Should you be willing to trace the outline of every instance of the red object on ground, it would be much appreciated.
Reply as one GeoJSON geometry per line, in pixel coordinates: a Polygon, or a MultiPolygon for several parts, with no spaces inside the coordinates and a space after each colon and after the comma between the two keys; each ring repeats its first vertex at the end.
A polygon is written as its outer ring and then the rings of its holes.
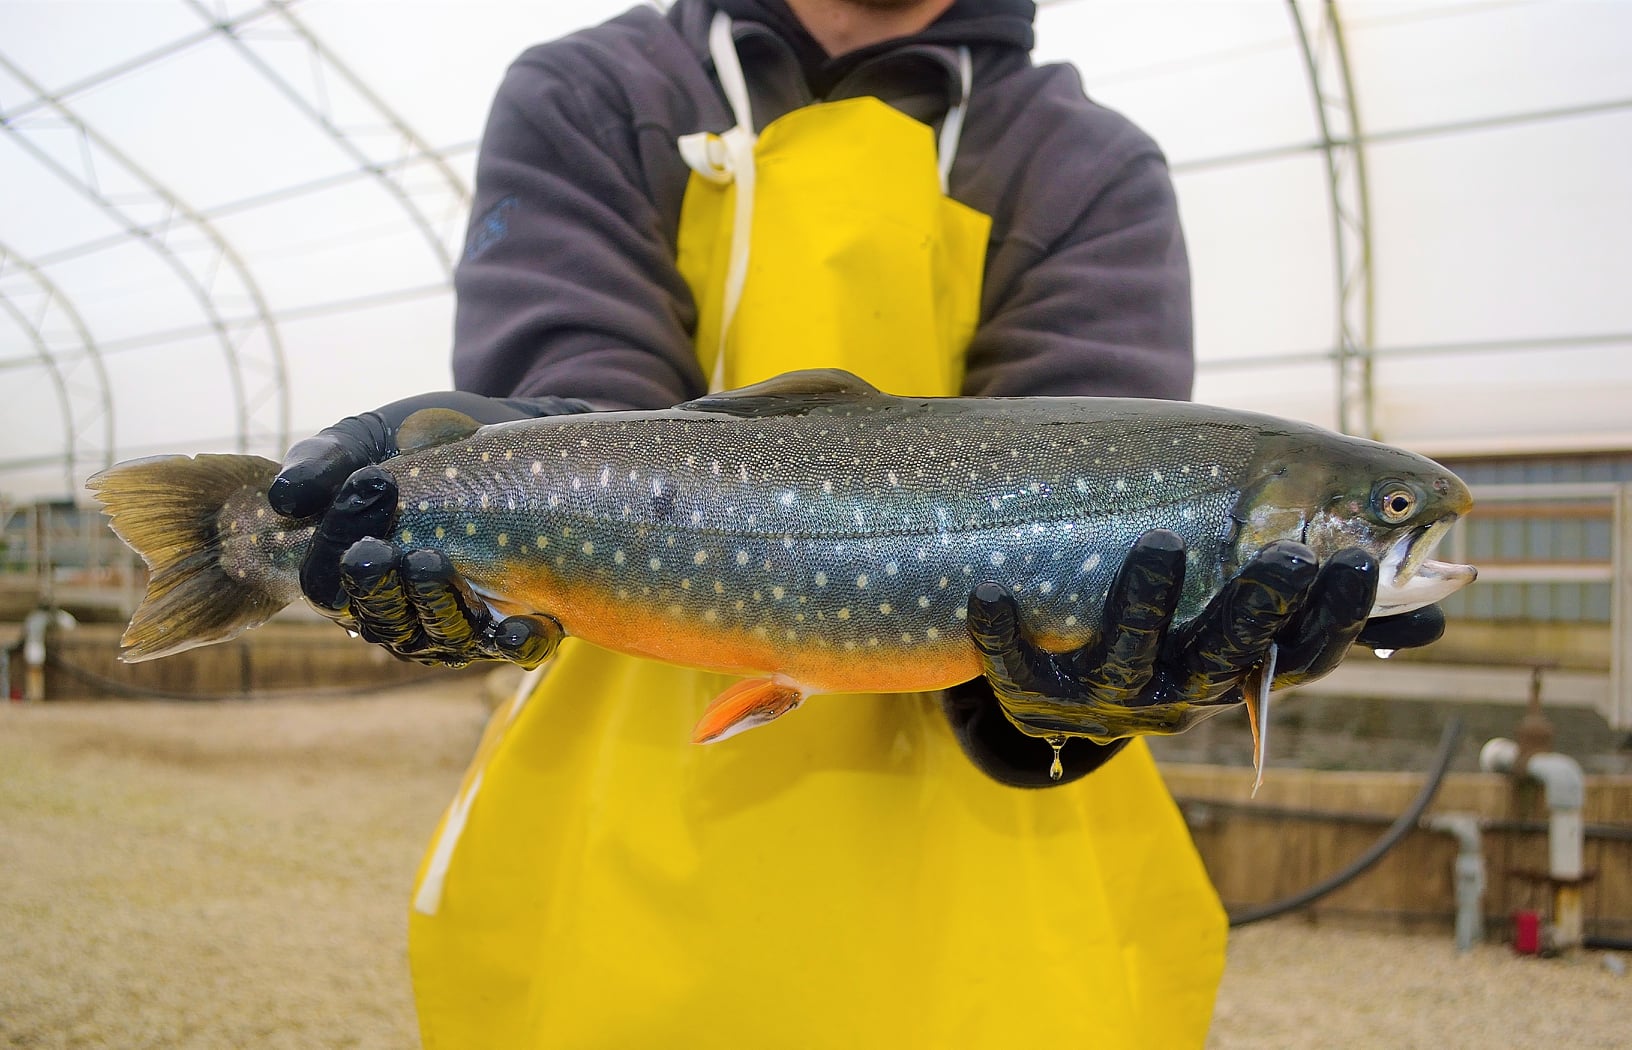
{"type": "Polygon", "coordinates": [[[1513,949],[1520,954],[1540,954],[1540,918],[1538,912],[1532,910],[1516,911],[1513,916],[1514,928],[1513,949]]]}

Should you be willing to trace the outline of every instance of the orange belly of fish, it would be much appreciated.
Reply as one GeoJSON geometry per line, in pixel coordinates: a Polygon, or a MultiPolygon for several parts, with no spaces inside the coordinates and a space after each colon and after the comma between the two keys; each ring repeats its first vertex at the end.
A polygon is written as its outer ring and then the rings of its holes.
{"type": "Polygon", "coordinates": [[[506,615],[544,610],[561,622],[567,633],[605,648],[700,669],[743,675],[769,675],[798,685],[804,693],[909,692],[941,689],[973,678],[982,672],[975,651],[962,631],[939,632],[932,641],[922,627],[907,629],[911,621],[903,617],[902,630],[853,633],[831,619],[746,625],[654,597],[622,596],[595,587],[564,585],[559,581],[529,586],[510,579],[505,587],[505,600],[492,601],[506,615]]]}

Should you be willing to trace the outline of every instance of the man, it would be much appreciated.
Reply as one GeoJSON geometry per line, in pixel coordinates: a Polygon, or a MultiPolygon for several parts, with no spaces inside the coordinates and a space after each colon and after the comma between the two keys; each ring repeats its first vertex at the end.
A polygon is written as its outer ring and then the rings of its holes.
{"type": "MultiPolygon", "coordinates": [[[[969,624],[989,674],[943,696],[831,697],[749,737],[705,748],[685,743],[701,709],[729,680],[564,643],[535,691],[498,713],[422,869],[411,922],[411,959],[426,1046],[1182,1046],[1202,1043],[1223,958],[1224,917],[1144,746],[1069,739],[1056,783],[1045,733],[1004,712],[1005,699],[1042,697],[1065,717],[1169,700],[1231,701],[1277,639],[1291,655],[1281,674],[1313,676],[1332,666],[1364,626],[1377,569],[1367,557],[1337,559],[1320,571],[1297,545],[1266,552],[1186,636],[1163,641],[1185,554],[1170,533],[1145,538],[1107,600],[1107,636],[1078,654],[1049,654],[1031,646],[1011,597],[994,587],[970,595],[969,624]]],[[[800,367],[844,367],[897,394],[1188,396],[1192,370],[1188,272],[1169,178],[1159,150],[1127,121],[1086,101],[1073,70],[1030,65],[1032,4],[1018,0],[679,0],[665,15],[646,8],[524,54],[501,86],[484,138],[470,240],[457,275],[456,378],[465,394],[429,395],[348,420],[293,449],[272,498],[283,511],[312,514],[340,490],[302,579],[309,595],[367,636],[411,658],[450,663],[493,657],[536,665],[560,639],[547,615],[495,620],[463,598],[445,558],[359,537],[386,535],[396,494],[382,474],[347,475],[394,452],[394,427],[415,406],[449,405],[485,421],[570,411],[661,407],[800,367]]],[[[1434,631],[1415,623],[1390,641],[1409,645],[1434,631]]]]}

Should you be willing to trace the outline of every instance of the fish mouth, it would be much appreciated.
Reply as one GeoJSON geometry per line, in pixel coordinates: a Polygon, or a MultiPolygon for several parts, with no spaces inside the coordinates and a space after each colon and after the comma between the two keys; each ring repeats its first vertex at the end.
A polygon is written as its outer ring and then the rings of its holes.
{"type": "Polygon", "coordinates": [[[1470,565],[1431,560],[1430,555],[1457,519],[1458,515],[1448,515],[1432,523],[1409,531],[1389,548],[1382,561],[1379,586],[1370,617],[1402,614],[1435,603],[1474,581],[1478,571],[1470,565]]]}

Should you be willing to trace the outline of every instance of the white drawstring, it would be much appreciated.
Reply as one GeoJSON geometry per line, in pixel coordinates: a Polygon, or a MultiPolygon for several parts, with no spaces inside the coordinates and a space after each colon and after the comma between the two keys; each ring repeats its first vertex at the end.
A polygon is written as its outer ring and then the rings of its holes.
{"type": "Polygon", "coordinates": [[[972,58],[968,47],[959,47],[958,55],[961,91],[959,101],[949,109],[943,123],[938,148],[938,165],[941,192],[945,196],[949,191],[949,176],[960,140],[965,111],[972,87],[972,58]]]}

